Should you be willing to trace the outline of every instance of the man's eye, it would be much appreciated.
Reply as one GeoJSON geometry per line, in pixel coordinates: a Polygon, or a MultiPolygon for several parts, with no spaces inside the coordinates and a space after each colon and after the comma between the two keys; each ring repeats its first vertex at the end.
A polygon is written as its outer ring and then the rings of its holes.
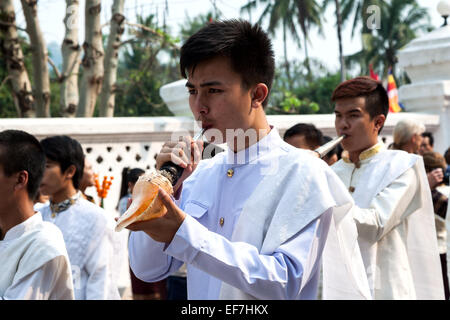
{"type": "Polygon", "coordinates": [[[194,89],[189,89],[188,91],[190,95],[196,94],[196,90],[194,89]]]}
{"type": "Polygon", "coordinates": [[[217,93],[222,92],[222,90],[213,88],[210,88],[209,91],[209,93],[217,93]]]}

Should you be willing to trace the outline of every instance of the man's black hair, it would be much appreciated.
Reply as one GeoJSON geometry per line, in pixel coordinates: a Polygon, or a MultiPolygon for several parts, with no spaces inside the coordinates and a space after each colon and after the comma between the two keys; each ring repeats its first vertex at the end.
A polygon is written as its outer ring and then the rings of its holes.
{"type": "Polygon", "coordinates": [[[307,144],[311,147],[320,146],[322,143],[322,132],[316,128],[313,124],[302,123],[298,123],[288,129],[284,134],[283,140],[285,140],[290,137],[298,135],[304,136],[307,144]]]}
{"type": "Polygon", "coordinates": [[[61,172],[64,173],[70,165],[74,165],[76,169],[74,176],[72,177],[73,185],[77,190],[79,188],[79,184],[83,175],[84,167],[84,159],[85,157],[80,142],[65,135],[56,136],[48,137],[40,141],[46,156],[49,160],[57,162],[61,168],[61,172]]]}
{"type": "MultiPolygon", "coordinates": [[[[13,174],[24,170],[28,172],[28,179],[27,189],[30,200],[34,200],[38,192],[45,168],[45,154],[38,140],[32,135],[26,132],[18,130],[7,130],[0,132],[0,163],[3,167],[4,173],[7,177],[13,174]]],[[[9,195],[0,195],[6,197],[9,195]]]]}
{"type": "Polygon", "coordinates": [[[434,138],[431,132],[425,131],[427,132],[423,132],[422,135],[422,137],[425,137],[423,138],[428,137],[429,139],[429,143],[432,148],[434,145],[434,138]]]}
{"type": "MultiPolygon", "coordinates": [[[[232,19],[223,21],[216,21],[209,23],[188,39],[181,48],[180,57],[180,68],[181,74],[185,79],[190,68],[194,69],[200,63],[207,60],[218,57],[228,57],[234,71],[242,76],[244,88],[249,88],[253,85],[260,83],[266,84],[270,92],[274,75],[274,53],[272,47],[271,41],[266,32],[265,33],[259,25],[251,25],[248,21],[232,19]]],[[[263,103],[263,106],[267,106],[268,96],[263,103]]]]}

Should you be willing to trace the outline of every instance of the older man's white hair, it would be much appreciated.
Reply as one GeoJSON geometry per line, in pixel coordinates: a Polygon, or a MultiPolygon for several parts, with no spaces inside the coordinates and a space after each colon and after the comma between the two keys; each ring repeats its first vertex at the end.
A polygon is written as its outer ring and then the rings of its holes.
{"type": "Polygon", "coordinates": [[[395,127],[393,133],[393,139],[394,145],[398,150],[404,145],[408,143],[414,135],[421,135],[425,130],[425,126],[418,121],[410,119],[405,119],[398,122],[395,127]]]}

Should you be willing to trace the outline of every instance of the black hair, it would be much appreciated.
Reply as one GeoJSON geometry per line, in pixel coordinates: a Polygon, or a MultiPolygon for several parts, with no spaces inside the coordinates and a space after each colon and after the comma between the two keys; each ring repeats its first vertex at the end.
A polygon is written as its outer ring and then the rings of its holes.
{"type": "Polygon", "coordinates": [[[134,183],[136,183],[138,179],[141,175],[145,173],[144,169],[136,168],[131,169],[128,167],[124,167],[122,171],[122,179],[120,193],[119,200],[128,193],[128,184],[129,182],[134,183]]]}
{"type": "Polygon", "coordinates": [[[284,134],[283,140],[285,140],[290,137],[298,135],[304,136],[307,144],[311,147],[320,146],[322,143],[322,132],[316,128],[313,124],[298,123],[288,129],[284,134]]]}
{"type": "MultiPolygon", "coordinates": [[[[30,199],[34,201],[38,192],[45,168],[45,156],[42,148],[37,139],[32,135],[26,132],[18,130],[7,130],[0,132],[0,163],[3,167],[4,173],[6,176],[10,176],[15,173],[24,170],[28,172],[28,177],[27,190],[30,199]]],[[[5,197],[9,195],[1,195],[5,197]]]]}
{"type": "Polygon", "coordinates": [[[422,135],[422,137],[425,137],[423,138],[428,137],[429,139],[429,143],[432,148],[434,145],[434,138],[431,132],[425,131],[427,132],[423,132],[422,135]]]}
{"type": "Polygon", "coordinates": [[[65,135],[46,137],[45,139],[41,140],[41,144],[44,150],[46,157],[50,160],[57,162],[59,164],[62,174],[66,171],[69,166],[74,165],[76,169],[74,176],[72,178],[74,188],[78,189],[83,175],[84,167],[84,160],[85,156],[82,147],[78,141],[65,135]]]}
{"type": "MultiPolygon", "coordinates": [[[[264,32],[260,26],[256,24],[252,26],[249,22],[242,20],[232,19],[230,20],[210,22],[187,40],[182,47],[180,53],[180,72],[183,77],[187,79],[187,73],[191,67],[194,69],[201,62],[220,56],[228,58],[234,71],[242,76],[244,88],[248,88],[258,83],[263,83],[267,86],[270,94],[275,69],[274,54],[271,41],[266,32],[264,32]]],[[[266,106],[269,94],[264,101],[262,106],[266,106]]]]}

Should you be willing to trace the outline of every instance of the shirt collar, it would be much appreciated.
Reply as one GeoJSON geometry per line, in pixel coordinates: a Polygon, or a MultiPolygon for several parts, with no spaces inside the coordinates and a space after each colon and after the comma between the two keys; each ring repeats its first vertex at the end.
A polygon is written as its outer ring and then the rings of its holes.
{"type": "MultiPolygon", "coordinates": [[[[385,149],[385,147],[383,143],[382,142],[378,142],[378,143],[360,153],[359,157],[359,161],[362,161],[368,159],[372,157],[381,151],[385,149]]],[[[342,158],[344,162],[348,163],[352,163],[348,157],[347,156],[343,156],[342,158]]]]}
{"type": "Polygon", "coordinates": [[[13,227],[7,231],[2,241],[10,241],[18,238],[30,230],[34,229],[36,225],[42,222],[42,218],[41,213],[37,212],[36,213],[21,223],[13,227]]]}
{"type": "Polygon", "coordinates": [[[258,141],[247,148],[240,151],[236,153],[228,147],[227,150],[227,164],[234,166],[247,164],[256,160],[269,152],[274,148],[278,147],[284,142],[281,138],[277,129],[270,125],[271,129],[270,132],[265,136],[258,141]]]}
{"type": "Polygon", "coordinates": [[[58,203],[52,203],[50,200],[50,208],[53,214],[56,214],[66,210],[71,206],[76,203],[81,196],[81,191],[78,191],[75,195],[58,203]]]}

